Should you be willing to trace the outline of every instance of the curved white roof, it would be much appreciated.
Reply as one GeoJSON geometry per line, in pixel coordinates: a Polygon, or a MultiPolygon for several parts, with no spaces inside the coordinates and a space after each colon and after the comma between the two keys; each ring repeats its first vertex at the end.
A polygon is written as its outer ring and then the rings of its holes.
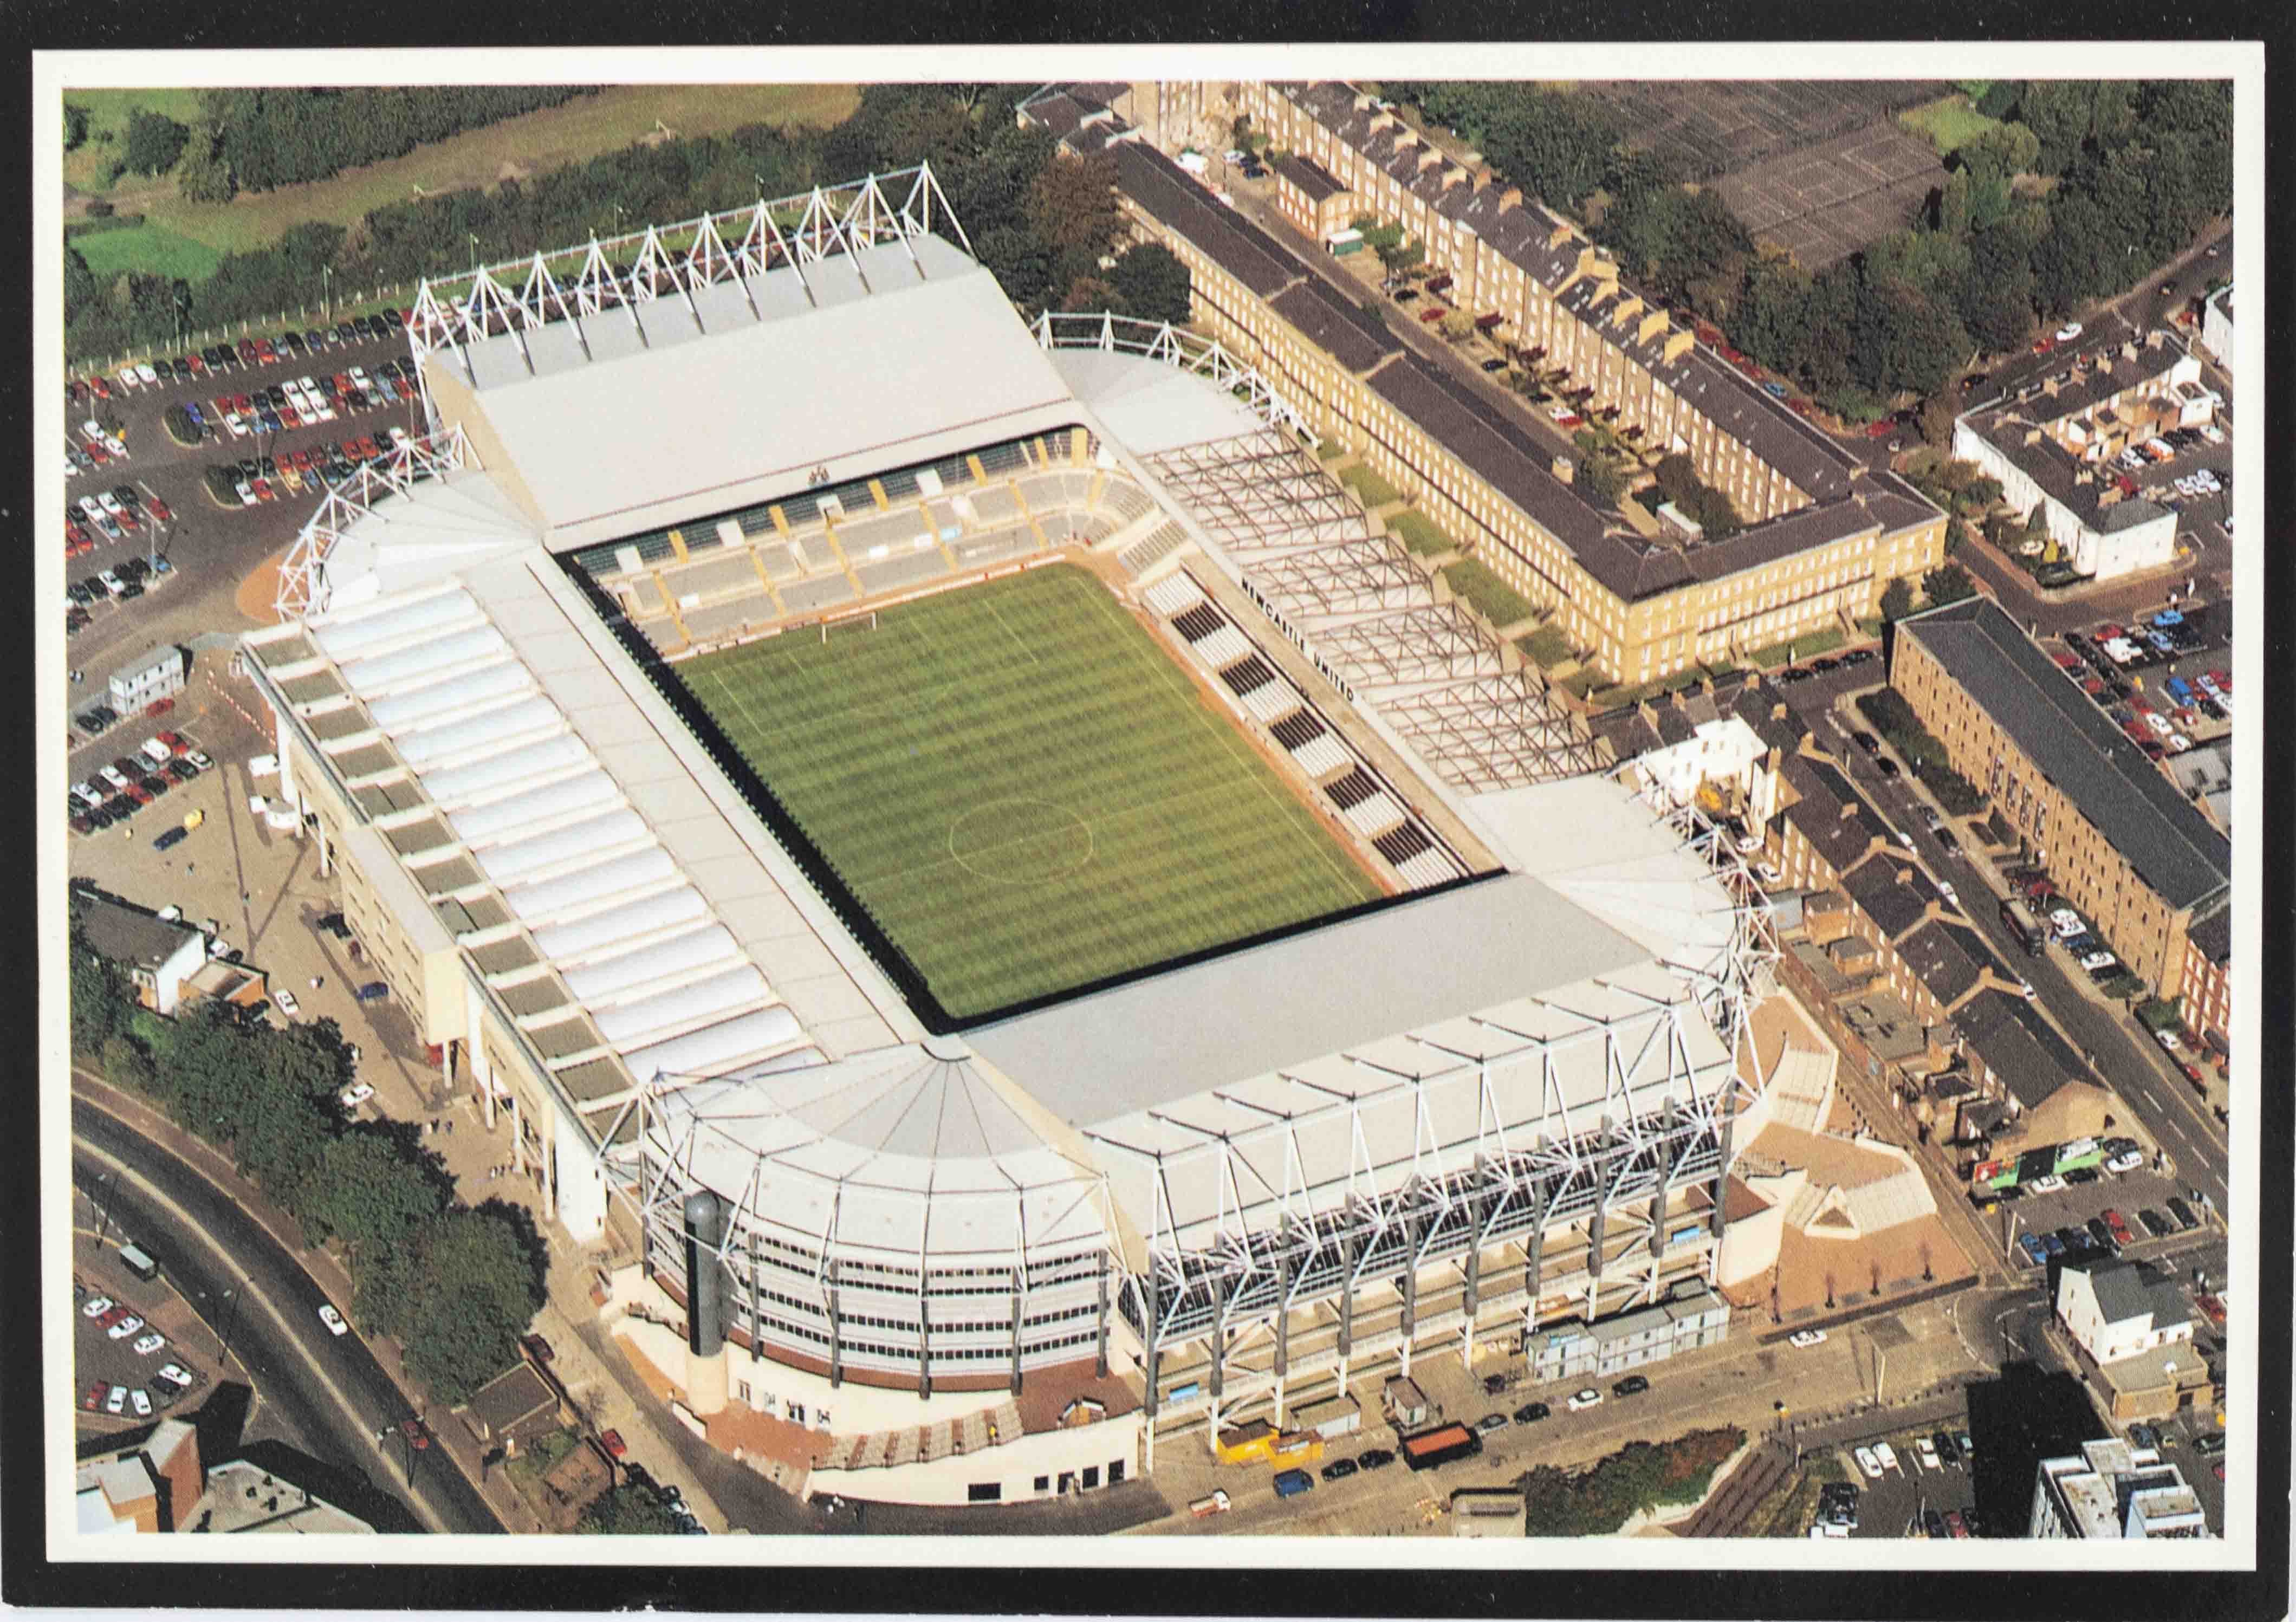
{"type": "Polygon", "coordinates": [[[584,862],[592,868],[603,864],[601,857],[649,842],[652,836],[643,817],[625,807],[558,830],[497,846],[477,854],[477,862],[490,881],[504,888],[574,862],[584,862]]]}
{"type": "Polygon", "coordinates": [[[582,963],[586,956],[609,961],[653,931],[690,925],[708,915],[707,905],[699,891],[688,885],[665,890],[569,921],[533,926],[533,941],[545,956],[560,964],[582,963]]]}
{"type": "Polygon", "coordinates": [[[1020,1255],[1095,1247],[1106,1241],[1098,1168],[1071,1155],[1037,1129],[1008,1085],[983,1069],[962,1045],[944,1041],[887,1048],[808,1068],[761,1067],[725,1079],[698,1082],[660,1097],[646,1129],[693,1180],[738,1199],[754,1185],[748,1219],[768,1231],[777,1228],[845,1254],[871,1250],[945,1266],[987,1256],[1007,1265],[1020,1255]]]}
{"type": "Polygon", "coordinates": [[[529,670],[515,661],[506,659],[499,663],[405,692],[397,696],[377,700],[367,706],[370,719],[386,732],[422,722],[430,717],[516,692],[538,691],[529,670]]]}
{"type": "Polygon", "coordinates": [[[607,773],[601,768],[482,806],[454,812],[447,819],[459,839],[475,849],[509,839],[523,837],[528,831],[614,802],[620,791],[607,773]]]}
{"type": "Polygon", "coordinates": [[[619,1048],[660,1036],[664,1033],[688,1027],[704,1020],[721,1020],[772,996],[765,978],[755,967],[744,962],[716,975],[637,1001],[590,1011],[593,1022],[607,1041],[619,1048]]]}
{"type": "Polygon", "coordinates": [[[406,602],[398,602],[374,611],[348,617],[340,622],[315,627],[312,635],[323,651],[340,663],[371,657],[397,642],[417,638],[427,640],[453,627],[474,627],[483,622],[483,616],[468,592],[457,589],[406,602]]]}
{"type": "Polygon", "coordinates": [[[488,623],[475,628],[425,642],[397,652],[343,663],[340,672],[346,683],[363,694],[382,692],[424,675],[442,675],[458,666],[504,654],[509,645],[500,632],[488,623]]]}
{"type": "Polygon", "coordinates": [[[564,971],[561,976],[573,995],[590,1005],[611,1004],[618,995],[679,975],[742,960],[739,948],[727,929],[714,923],[610,957],[591,966],[564,971]]]}
{"type": "Polygon", "coordinates": [[[805,1040],[796,1018],[785,1008],[776,1006],[749,1013],[623,1054],[624,1062],[642,1082],[658,1073],[709,1073],[786,1049],[805,1040]]]}
{"type": "Polygon", "coordinates": [[[676,864],[658,845],[559,877],[504,889],[504,901],[516,915],[531,925],[565,915],[579,915],[624,893],[678,876],[676,864]]]}
{"type": "Polygon", "coordinates": [[[489,792],[523,785],[523,780],[558,768],[594,763],[582,741],[572,734],[563,734],[466,766],[420,774],[423,791],[437,804],[449,811],[487,796],[489,792]]]}
{"type": "Polygon", "coordinates": [[[393,741],[404,759],[418,771],[476,750],[498,750],[515,747],[533,738],[564,729],[564,718],[550,700],[537,694],[487,707],[477,700],[465,704],[452,714],[442,713],[391,732],[393,741]]]}

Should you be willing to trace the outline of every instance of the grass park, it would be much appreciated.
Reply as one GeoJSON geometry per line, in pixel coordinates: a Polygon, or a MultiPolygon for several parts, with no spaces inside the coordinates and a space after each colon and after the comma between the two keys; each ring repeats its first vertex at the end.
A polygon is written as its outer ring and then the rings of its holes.
{"type": "Polygon", "coordinates": [[[965,1018],[1324,915],[1380,897],[1381,889],[1135,619],[1087,570],[1059,564],[924,598],[827,633],[795,632],[679,664],[678,675],[742,757],[782,800],[953,1016],[965,1018]]]}
{"type": "Polygon", "coordinates": [[[1931,142],[1941,157],[1948,157],[1961,146],[2000,125],[2001,121],[1978,111],[1967,94],[1958,93],[1898,114],[1901,126],[1931,142]]]}
{"type": "Polygon", "coordinates": [[[498,121],[321,181],[241,195],[226,203],[193,203],[181,197],[174,173],[107,179],[109,166],[123,150],[128,112],[139,106],[189,124],[199,117],[198,93],[191,89],[69,91],[65,102],[87,108],[91,128],[86,144],[64,156],[66,184],[105,198],[122,214],[141,214],[146,224],[102,249],[111,257],[100,266],[90,251],[97,234],[73,239],[100,275],[129,269],[186,275],[184,242],[209,250],[203,275],[224,252],[260,249],[305,221],[324,221],[349,228],[373,209],[416,195],[495,186],[505,178],[525,178],[627,147],[666,127],[684,137],[722,135],[748,124],[830,126],[848,117],[858,103],[857,89],[843,85],[653,85],[611,86],[562,104],[498,121]]]}

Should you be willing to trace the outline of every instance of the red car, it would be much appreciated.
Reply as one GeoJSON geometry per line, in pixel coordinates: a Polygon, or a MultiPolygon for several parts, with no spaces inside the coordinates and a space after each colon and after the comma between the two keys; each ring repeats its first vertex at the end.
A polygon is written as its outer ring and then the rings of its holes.
{"type": "MultiPolygon", "coordinates": [[[[619,1462],[626,1456],[627,1444],[617,1429],[607,1429],[600,1438],[601,1444],[610,1457],[619,1462]]],[[[100,1393],[102,1388],[99,1381],[96,1390],[100,1393]]]]}
{"type": "Polygon", "coordinates": [[[172,511],[163,500],[155,496],[150,498],[147,504],[148,509],[152,517],[161,521],[172,521],[172,511]]]}
{"type": "Polygon", "coordinates": [[[2226,1325],[2226,1313],[2225,1305],[2219,1298],[2213,1294],[2201,1294],[2194,1298],[2195,1304],[2215,1326],[2221,1329],[2226,1325]]]}
{"type": "Polygon", "coordinates": [[[162,698],[151,704],[144,712],[145,717],[155,717],[168,713],[173,709],[174,704],[172,698],[162,698]]]}
{"type": "Polygon", "coordinates": [[[2031,348],[2031,353],[2038,356],[2049,353],[2055,346],[2055,340],[2052,337],[2045,337],[2037,340],[2031,348]]]}
{"type": "Polygon", "coordinates": [[[2123,1217],[2117,1210],[2108,1209],[2103,1213],[2103,1218],[2117,1244],[2125,1249],[2135,1242],[2135,1237],[2123,1217]]]}
{"type": "Polygon", "coordinates": [[[126,791],[127,797],[134,800],[137,806],[147,806],[152,803],[156,796],[140,782],[132,782],[126,791]]]}
{"type": "Polygon", "coordinates": [[[98,398],[107,400],[111,397],[112,392],[109,380],[101,376],[90,380],[89,386],[98,398]]]}
{"type": "Polygon", "coordinates": [[[419,1419],[408,1418],[401,1421],[399,1429],[413,1448],[419,1450],[427,1449],[430,1444],[430,1439],[419,1419]]]}
{"type": "Polygon", "coordinates": [[[1419,318],[1423,324],[1431,324],[1440,320],[1451,312],[1439,307],[1431,307],[1421,312],[1419,318]]]}
{"type": "Polygon", "coordinates": [[[277,500],[277,494],[267,479],[259,478],[252,481],[250,487],[259,503],[268,503],[277,500]]]}
{"type": "Polygon", "coordinates": [[[83,1410],[90,1412],[100,1411],[108,1389],[107,1381],[98,1380],[92,1383],[84,1394],[80,1405],[83,1410]]]}
{"type": "Polygon", "coordinates": [[[198,355],[193,355],[186,357],[189,370],[193,376],[205,375],[209,369],[204,358],[198,355]]]}
{"type": "Polygon", "coordinates": [[[188,746],[179,734],[172,731],[162,731],[155,734],[156,741],[166,746],[175,754],[185,753],[188,746]]]}

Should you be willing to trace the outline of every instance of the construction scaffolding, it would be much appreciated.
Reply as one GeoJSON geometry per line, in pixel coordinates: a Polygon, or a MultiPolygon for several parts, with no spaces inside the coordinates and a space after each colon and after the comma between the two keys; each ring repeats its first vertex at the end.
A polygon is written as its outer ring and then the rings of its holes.
{"type": "Polygon", "coordinates": [[[1398,541],[1381,533],[1293,436],[1271,430],[1179,447],[1144,459],[1176,502],[1208,533],[1242,586],[1339,676],[1349,696],[1368,705],[1445,782],[1469,793],[1504,789],[1597,770],[1604,764],[1594,737],[1547,687],[1537,668],[1508,655],[1503,645],[1461,605],[1439,602],[1432,584],[1398,541]]]}

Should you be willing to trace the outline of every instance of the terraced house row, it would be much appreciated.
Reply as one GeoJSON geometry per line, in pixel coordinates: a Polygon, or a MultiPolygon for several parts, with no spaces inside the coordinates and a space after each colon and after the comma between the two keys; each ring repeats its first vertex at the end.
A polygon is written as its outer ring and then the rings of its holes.
{"type": "Polygon", "coordinates": [[[1242,111],[1297,160],[1278,167],[1278,189],[1311,180],[1291,217],[1326,224],[1343,211],[1400,222],[1450,279],[1446,298],[1591,392],[1584,405],[1640,446],[1683,451],[1749,521],[1738,534],[1710,539],[1589,504],[1570,483],[1573,448],[1544,442],[1464,379],[1408,350],[1381,308],[1367,308],[1332,285],[1297,252],[1220,201],[1125,116],[1144,104],[1177,143],[1170,86],[1051,86],[1023,104],[1022,117],[1050,130],[1075,152],[1110,154],[1124,202],[1142,235],[1167,244],[1191,269],[1194,324],[1273,379],[1321,435],[1339,440],[1560,625],[1595,665],[1622,682],[1653,680],[1874,615],[1890,579],[1934,567],[1943,555],[1945,516],[1893,474],[1865,467],[1719,360],[1620,280],[1616,264],[1568,225],[1510,188],[1480,183],[1347,86],[1244,84],[1202,87],[1193,104],[1203,117],[1242,111]]]}

